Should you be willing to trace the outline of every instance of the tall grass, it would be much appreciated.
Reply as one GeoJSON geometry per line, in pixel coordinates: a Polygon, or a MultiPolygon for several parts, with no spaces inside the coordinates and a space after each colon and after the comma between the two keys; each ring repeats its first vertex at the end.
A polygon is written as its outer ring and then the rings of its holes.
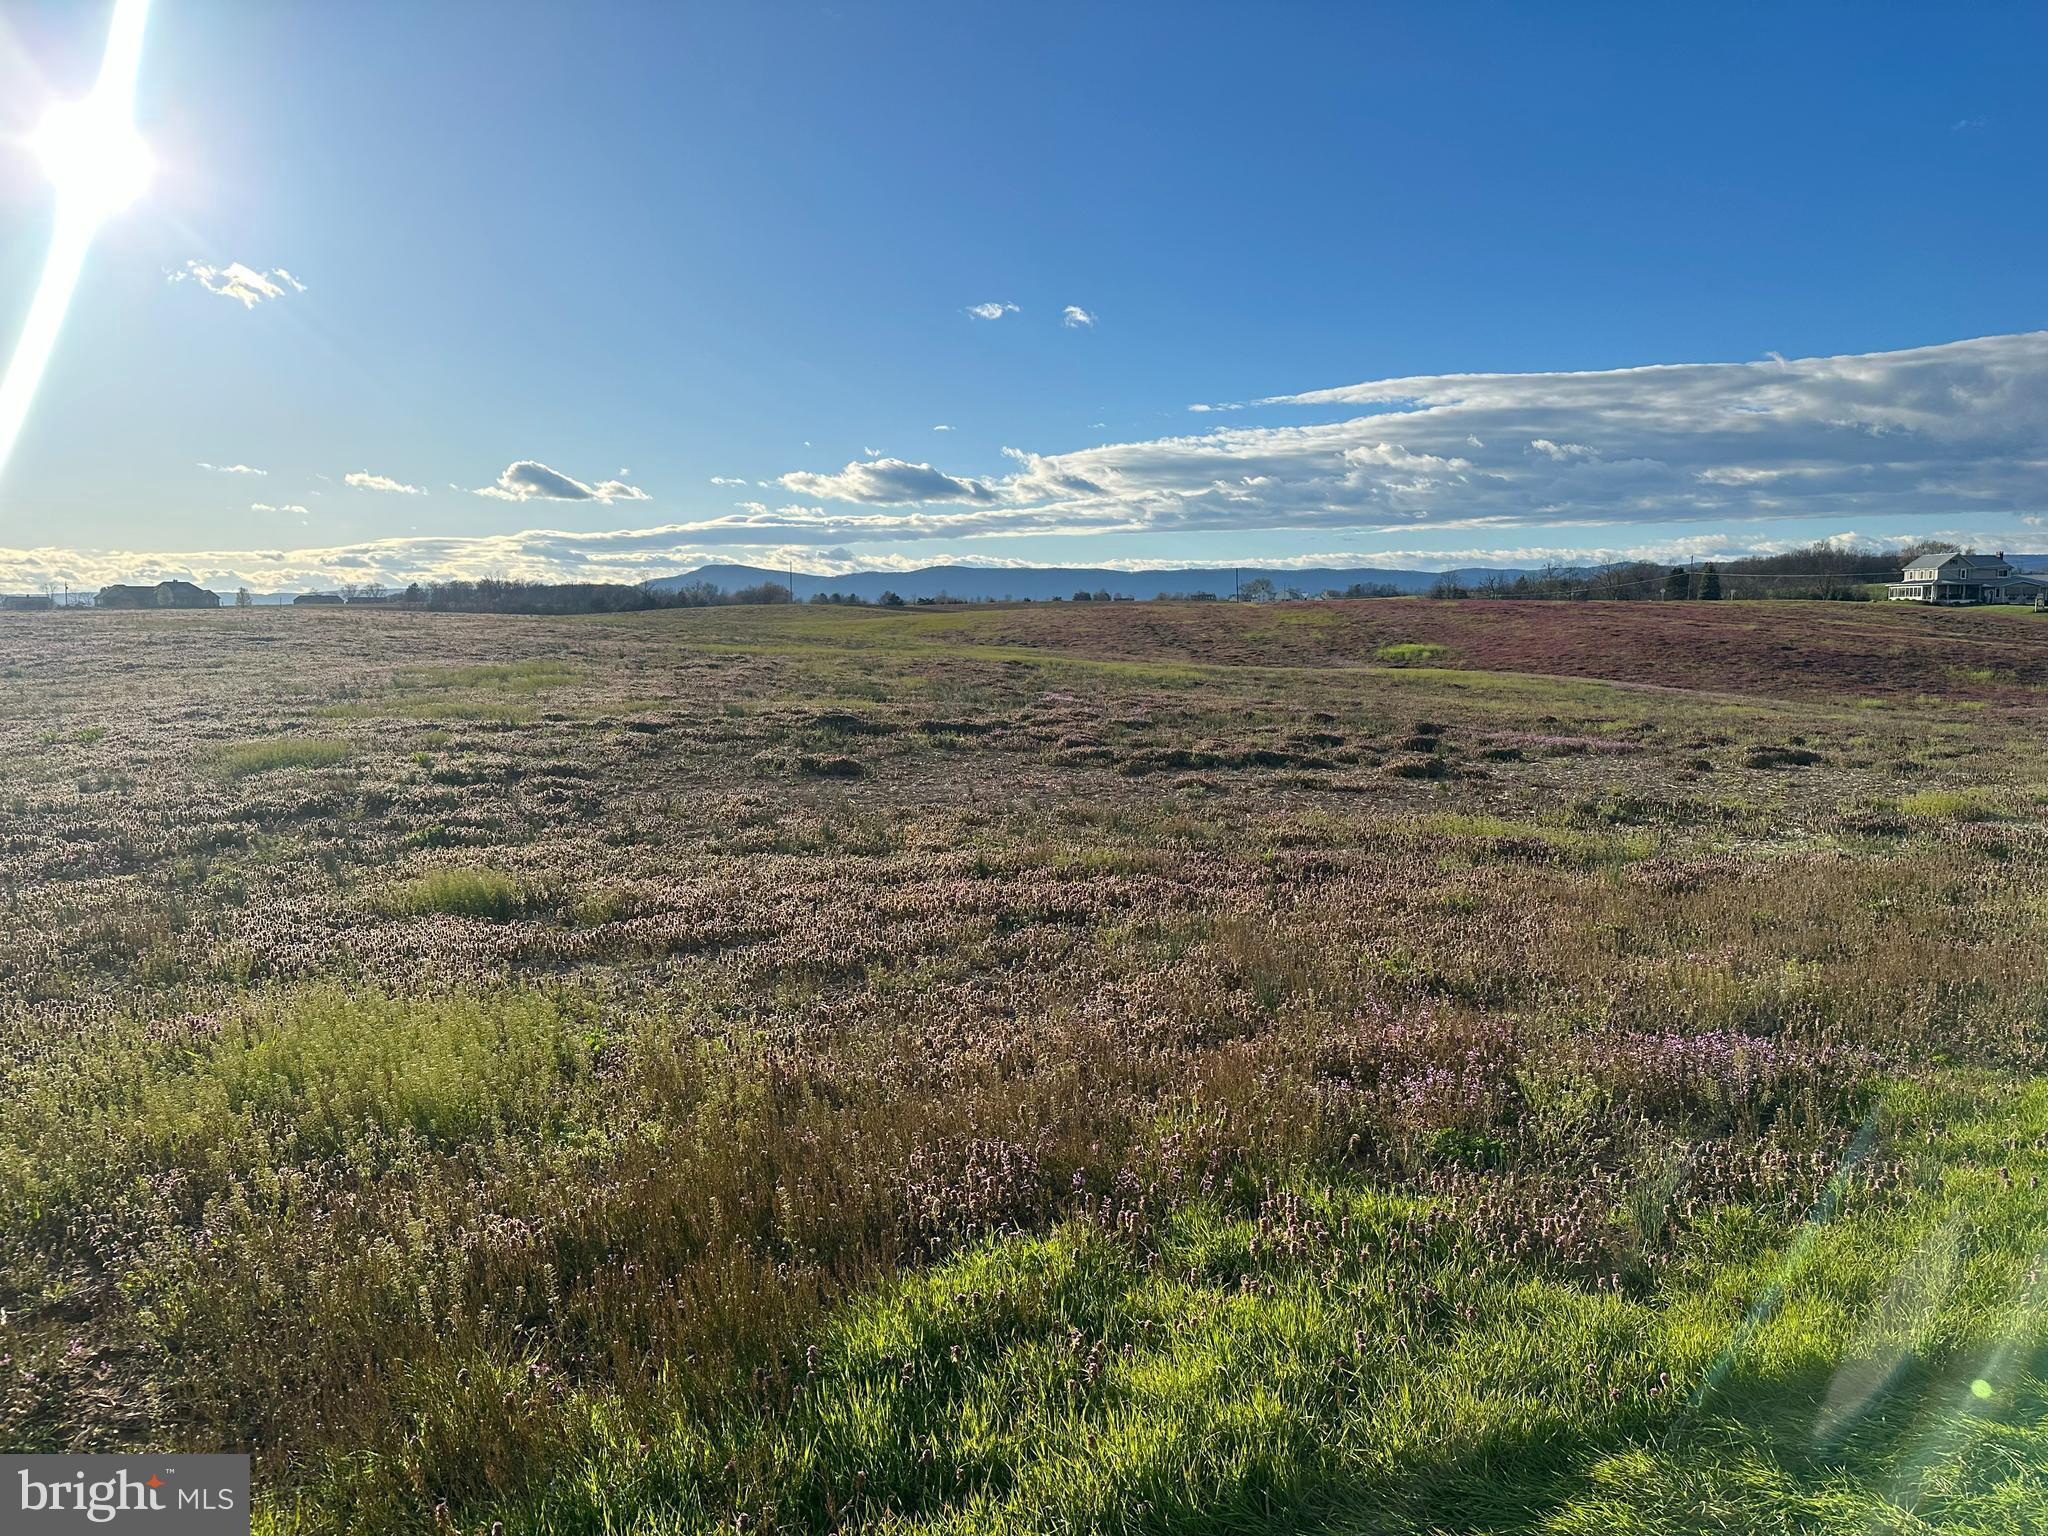
{"type": "Polygon", "coordinates": [[[487,868],[440,868],[394,885],[378,895],[378,905],[386,914],[398,917],[420,917],[440,914],[472,917],[505,923],[522,913],[529,901],[529,892],[518,880],[504,872],[487,868]]]}
{"type": "Polygon", "coordinates": [[[285,736],[234,744],[215,749],[204,759],[209,771],[223,778],[238,779],[265,772],[294,767],[329,767],[348,761],[355,750],[348,741],[331,738],[285,736]]]}
{"type": "Polygon", "coordinates": [[[576,666],[556,660],[533,660],[520,662],[414,668],[399,673],[395,684],[402,690],[497,690],[528,695],[575,682],[582,674],[576,666]]]}
{"type": "Polygon", "coordinates": [[[1986,821],[1994,819],[2000,814],[1997,796],[1981,787],[1931,789],[1906,796],[1899,801],[1900,812],[1917,819],[1955,821],[1986,821]]]}

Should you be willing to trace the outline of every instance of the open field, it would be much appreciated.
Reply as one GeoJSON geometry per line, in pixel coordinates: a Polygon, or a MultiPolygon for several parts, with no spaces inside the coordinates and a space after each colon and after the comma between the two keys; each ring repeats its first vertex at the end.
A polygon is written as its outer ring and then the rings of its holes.
{"type": "Polygon", "coordinates": [[[0,1443],[10,1449],[255,1448],[263,1530],[508,1532],[1329,1530],[1350,1532],[2033,1531],[2048,1526],[2048,1080],[2048,619],[1852,605],[1365,603],[876,610],[719,608],[589,620],[270,610],[0,616],[0,1443]]]}

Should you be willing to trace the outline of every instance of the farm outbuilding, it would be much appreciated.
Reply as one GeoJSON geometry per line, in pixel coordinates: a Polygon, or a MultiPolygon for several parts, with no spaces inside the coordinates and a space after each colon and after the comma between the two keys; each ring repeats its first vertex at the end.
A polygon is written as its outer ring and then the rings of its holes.
{"type": "Polygon", "coordinates": [[[222,602],[218,593],[184,580],[168,580],[149,586],[126,584],[113,584],[98,590],[94,605],[103,608],[218,608],[222,602]]]}

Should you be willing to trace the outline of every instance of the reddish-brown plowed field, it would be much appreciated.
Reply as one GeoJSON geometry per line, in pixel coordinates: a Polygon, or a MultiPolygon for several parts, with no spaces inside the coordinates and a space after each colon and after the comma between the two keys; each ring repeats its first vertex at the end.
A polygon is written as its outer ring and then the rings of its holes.
{"type": "Polygon", "coordinates": [[[1047,605],[1007,610],[980,629],[978,638],[1112,655],[1225,663],[1371,662],[1384,646],[1420,641],[1448,647],[1442,665],[1583,677],[1780,697],[1940,695],[2015,700],[2048,683],[2048,619],[2019,611],[1928,610],[1888,604],[1808,603],[1557,603],[1473,600],[1378,599],[1269,606],[1202,604],[1047,605]]]}

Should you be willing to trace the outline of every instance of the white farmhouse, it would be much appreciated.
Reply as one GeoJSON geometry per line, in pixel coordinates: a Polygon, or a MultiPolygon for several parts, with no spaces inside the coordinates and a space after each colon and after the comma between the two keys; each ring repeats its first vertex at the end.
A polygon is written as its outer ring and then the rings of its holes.
{"type": "Polygon", "coordinates": [[[2002,553],[1992,556],[1967,551],[1925,555],[1904,571],[1902,580],[1888,585],[1889,600],[1948,605],[2031,602],[2048,588],[2048,580],[2018,574],[2002,553]]]}

